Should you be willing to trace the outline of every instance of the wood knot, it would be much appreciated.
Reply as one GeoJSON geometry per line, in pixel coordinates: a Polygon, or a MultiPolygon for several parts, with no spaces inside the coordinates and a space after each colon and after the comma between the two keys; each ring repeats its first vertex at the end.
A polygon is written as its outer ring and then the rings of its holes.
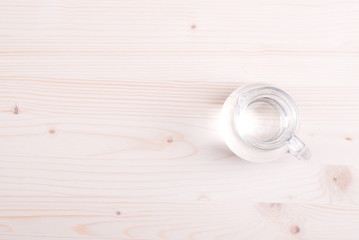
{"type": "Polygon", "coordinates": [[[262,208],[270,209],[273,208],[281,208],[282,206],[282,204],[281,203],[271,202],[268,203],[268,202],[264,203],[258,203],[258,207],[259,206],[262,208]]]}
{"type": "Polygon", "coordinates": [[[197,28],[196,24],[192,24],[190,28],[192,29],[190,30],[196,30],[197,28]]]}
{"type": "Polygon", "coordinates": [[[294,234],[298,234],[301,230],[300,227],[296,225],[292,225],[289,230],[291,234],[296,235],[294,234]]]}
{"type": "Polygon", "coordinates": [[[281,207],[281,203],[268,203],[268,207],[273,208],[280,208],[281,207]]]}
{"type": "Polygon", "coordinates": [[[279,203],[265,203],[261,202],[263,203],[257,203],[257,210],[265,216],[271,219],[276,219],[281,218],[283,213],[282,208],[283,208],[283,204],[279,203]]]}
{"type": "Polygon", "coordinates": [[[13,110],[13,114],[19,114],[19,108],[16,104],[16,106],[14,106],[13,110]]]}
{"type": "Polygon", "coordinates": [[[209,201],[209,197],[207,197],[207,196],[203,194],[199,196],[198,199],[198,200],[203,201],[209,201]]]}
{"type": "Polygon", "coordinates": [[[117,216],[121,215],[121,211],[117,210],[115,213],[117,216]]]}
{"type": "Polygon", "coordinates": [[[56,133],[56,129],[54,128],[50,128],[48,131],[49,134],[55,134],[56,133]]]}
{"type": "Polygon", "coordinates": [[[352,141],[352,138],[350,137],[346,137],[345,140],[350,141],[352,141]]]}
{"type": "Polygon", "coordinates": [[[170,143],[174,142],[174,139],[171,137],[170,137],[165,140],[167,141],[165,142],[170,143]]]}
{"type": "Polygon", "coordinates": [[[352,175],[349,168],[345,166],[328,166],[325,172],[325,180],[328,187],[332,192],[341,192],[343,193],[347,191],[350,186],[352,182],[352,175]]]}

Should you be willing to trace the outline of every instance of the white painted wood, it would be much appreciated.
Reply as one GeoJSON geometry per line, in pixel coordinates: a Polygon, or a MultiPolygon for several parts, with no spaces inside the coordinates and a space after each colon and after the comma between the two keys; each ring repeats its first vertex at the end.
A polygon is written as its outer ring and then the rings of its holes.
{"type": "Polygon", "coordinates": [[[44,1],[2,0],[0,4],[0,239],[144,239],[148,240],[163,239],[221,240],[230,239],[349,239],[358,239],[359,171],[358,167],[359,143],[359,5],[357,1],[284,1],[280,0],[258,1],[211,1],[207,0],[189,1],[81,1],[50,0],[44,1]],[[268,82],[286,90],[298,103],[302,119],[300,136],[311,148],[314,158],[308,163],[300,162],[288,156],[273,164],[251,164],[235,157],[224,144],[218,129],[219,110],[228,94],[245,82],[268,82]]]}

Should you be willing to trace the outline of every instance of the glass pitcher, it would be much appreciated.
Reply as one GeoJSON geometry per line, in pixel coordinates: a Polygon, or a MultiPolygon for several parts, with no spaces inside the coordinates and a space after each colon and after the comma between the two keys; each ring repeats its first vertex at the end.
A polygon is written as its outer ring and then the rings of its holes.
{"type": "Polygon", "coordinates": [[[254,162],[267,162],[275,160],[279,158],[284,154],[289,153],[300,159],[309,159],[311,155],[309,150],[303,142],[295,135],[298,129],[299,123],[298,109],[293,99],[284,91],[268,84],[257,83],[255,84],[247,84],[237,89],[231,93],[224,103],[221,114],[221,122],[222,130],[226,144],[236,155],[246,160],[254,162]]]}

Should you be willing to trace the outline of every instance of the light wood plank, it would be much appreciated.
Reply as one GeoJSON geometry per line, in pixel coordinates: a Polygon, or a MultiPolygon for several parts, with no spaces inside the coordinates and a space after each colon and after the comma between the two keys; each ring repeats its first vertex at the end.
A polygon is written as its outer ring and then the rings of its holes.
{"type": "Polygon", "coordinates": [[[2,0],[0,7],[0,239],[132,239],[141,240],[170,239],[217,239],[298,239],[353,240],[359,236],[356,224],[359,218],[358,210],[359,100],[359,5],[357,1],[308,0],[298,1],[271,0],[239,1],[226,0],[170,1],[56,0],[44,1],[2,0]],[[245,162],[234,156],[225,145],[220,134],[218,123],[221,106],[231,91],[245,83],[258,81],[274,84],[286,90],[297,102],[302,117],[300,135],[312,150],[314,159],[307,163],[297,161],[288,156],[275,163],[262,165],[245,162]]]}

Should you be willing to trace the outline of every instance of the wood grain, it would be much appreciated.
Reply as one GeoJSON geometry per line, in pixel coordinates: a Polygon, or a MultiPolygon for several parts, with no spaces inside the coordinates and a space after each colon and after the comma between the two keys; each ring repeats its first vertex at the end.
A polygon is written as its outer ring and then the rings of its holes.
{"type": "Polygon", "coordinates": [[[359,219],[359,167],[357,161],[359,153],[359,5],[357,1],[307,0],[290,2],[281,0],[255,1],[212,0],[180,1],[51,0],[47,1],[1,0],[0,8],[0,239],[56,239],[190,240],[274,239],[353,240],[358,238],[357,223],[359,219]],[[301,115],[300,136],[313,151],[313,159],[309,162],[300,162],[288,156],[273,164],[254,164],[243,161],[232,154],[222,140],[218,124],[220,109],[227,96],[236,88],[247,82],[268,82],[286,90],[297,102],[301,115]]]}

